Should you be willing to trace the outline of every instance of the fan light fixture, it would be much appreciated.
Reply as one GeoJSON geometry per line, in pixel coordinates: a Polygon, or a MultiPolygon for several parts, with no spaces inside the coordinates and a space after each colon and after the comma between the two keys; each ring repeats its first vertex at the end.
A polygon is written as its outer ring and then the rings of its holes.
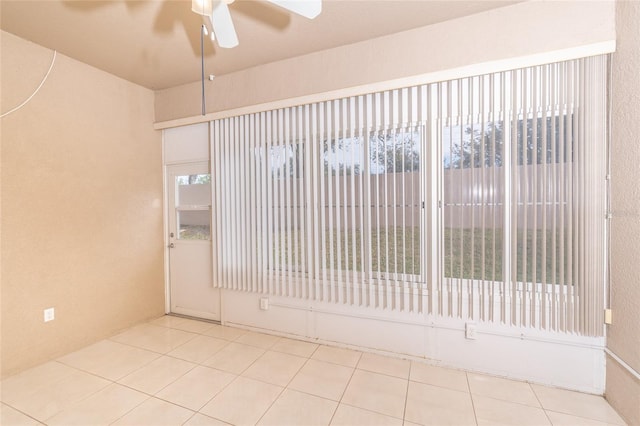
{"type": "MultiPolygon", "coordinates": [[[[214,0],[192,0],[192,11],[203,16],[211,16],[213,9],[214,0]]],[[[228,5],[232,4],[236,0],[222,0],[222,2],[228,5]]]]}
{"type": "MultiPolygon", "coordinates": [[[[201,27],[200,37],[202,110],[202,115],[206,115],[205,94],[205,72],[204,49],[204,37],[210,34],[212,40],[217,40],[219,46],[223,48],[232,48],[238,45],[238,40],[228,6],[235,0],[192,0],[192,12],[203,16],[204,22],[201,27]]],[[[267,1],[294,13],[305,17],[309,19],[313,19],[321,13],[322,7],[322,0],[267,0],[267,1]]],[[[213,74],[208,79],[213,80],[213,74]]]]}
{"type": "MultiPolygon", "coordinates": [[[[210,28],[211,40],[217,39],[218,45],[223,48],[232,48],[238,45],[238,40],[233,23],[228,5],[232,4],[235,0],[192,0],[192,11],[204,17],[204,27],[210,28]]],[[[319,15],[322,9],[322,0],[267,0],[267,1],[299,15],[303,16],[309,19],[313,19],[319,15]]]]}
{"type": "Polygon", "coordinates": [[[213,8],[213,4],[212,0],[192,0],[192,11],[203,16],[210,16],[212,12],[213,8]]]}

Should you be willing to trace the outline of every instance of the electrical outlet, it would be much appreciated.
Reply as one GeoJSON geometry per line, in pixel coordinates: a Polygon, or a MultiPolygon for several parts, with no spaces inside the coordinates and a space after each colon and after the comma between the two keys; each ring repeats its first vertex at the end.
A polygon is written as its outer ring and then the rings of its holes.
{"type": "Polygon", "coordinates": [[[52,308],[48,308],[44,310],[44,322],[48,322],[54,320],[55,318],[55,310],[52,306],[52,308]]]}
{"type": "Polygon", "coordinates": [[[476,339],[477,337],[477,332],[476,323],[474,322],[467,322],[465,325],[465,337],[468,339],[476,339]]]}
{"type": "Polygon", "coordinates": [[[260,309],[263,310],[268,310],[269,308],[269,299],[267,298],[260,298],[260,309]]]}

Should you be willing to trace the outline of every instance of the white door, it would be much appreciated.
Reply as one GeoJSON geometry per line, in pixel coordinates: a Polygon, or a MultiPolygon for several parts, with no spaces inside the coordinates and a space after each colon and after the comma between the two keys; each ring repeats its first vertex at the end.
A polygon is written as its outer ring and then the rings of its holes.
{"type": "Polygon", "coordinates": [[[208,163],[193,163],[167,166],[167,178],[169,227],[168,231],[169,253],[170,309],[174,313],[220,321],[220,290],[213,287],[212,274],[211,205],[211,180],[208,163]]]}

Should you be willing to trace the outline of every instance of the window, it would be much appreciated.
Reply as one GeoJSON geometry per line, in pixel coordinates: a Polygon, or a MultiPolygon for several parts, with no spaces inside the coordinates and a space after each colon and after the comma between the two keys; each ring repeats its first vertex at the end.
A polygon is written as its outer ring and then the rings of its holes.
{"type": "Polygon", "coordinates": [[[373,308],[422,313],[601,336],[604,275],[604,233],[606,132],[604,106],[606,56],[583,59],[449,81],[217,120],[213,121],[212,162],[216,171],[216,215],[219,234],[219,285],[228,288],[373,308]]]}
{"type": "Polygon", "coordinates": [[[197,175],[190,175],[176,176],[176,189],[177,193],[176,202],[176,210],[178,235],[178,239],[185,240],[209,240],[211,233],[210,225],[211,221],[210,203],[211,193],[210,174],[199,174],[197,175]]]}

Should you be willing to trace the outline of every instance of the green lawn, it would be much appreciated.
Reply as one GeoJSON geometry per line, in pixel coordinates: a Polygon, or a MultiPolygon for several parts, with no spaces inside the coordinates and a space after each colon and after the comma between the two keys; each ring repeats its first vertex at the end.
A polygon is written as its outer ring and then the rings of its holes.
{"type": "MultiPolygon", "coordinates": [[[[449,277],[459,277],[499,281],[503,280],[503,229],[487,230],[483,233],[481,229],[466,229],[444,228],[444,276],[449,277]]],[[[549,283],[567,282],[567,271],[564,271],[565,279],[560,281],[561,276],[559,267],[561,250],[561,240],[564,239],[564,254],[565,264],[567,258],[568,238],[557,229],[555,239],[555,253],[552,248],[554,244],[554,236],[553,231],[529,230],[526,233],[521,229],[517,234],[517,239],[510,252],[516,255],[516,281],[533,282],[535,273],[535,282],[543,282],[541,274],[546,273],[544,282],[549,283]],[[525,272],[522,261],[523,252],[526,256],[527,268],[525,272]],[[554,254],[556,259],[556,267],[554,272],[552,259],[554,254]],[[535,265],[533,261],[534,241],[536,254],[535,265]],[[543,257],[543,248],[546,244],[546,252],[543,257]]]]}
{"type": "MultiPolygon", "coordinates": [[[[495,281],[503,281],[503,229],[490,230],[474,229],[445,228],[443,242],[444,256],[443,269],[445,277],[451,277],[495,281]]],[[[420,237],[419,228],[390,227],[390,228],[372,228],[370,236],[372,271],[383,273],[395,273],[420,274],[420,237]]],[[[544,270],[546,283],[566,282],[567,271],[564,271],[565,279],[561,281],[559,263],[561,248],[560,239],[564,238],[564,255],[566,260],[568,237],[557,230],[555,241],[555,253],[551,250],[554,243],[552,231],[528,230],[525,241],[525,231],[518,231],[516,244],[512,251],[517,257],[516,268],[517,280],[522,282],[525,274],[522,261],[522,254],[526,250],[527,259],[526,282],[532,282],[535,270],[536,282],[542,282],[542,274],[544,270]],[[536,259],[534,267],[531,255],[536,241],[536,259]],[[555,254],[558,260],[554,272],[551,258],[555,254]],[[543,247],[546,243],[546,252],[543,258],[543,247]]],[[[361,247],[362,242],[360,229],[341,231],[339,238],[337,231],[325,231],[325,267],[350,271],[361,271],[363,267],[361,247]],[[330,251],[331,243],[333,248],[333,259],[330,251]]],[[[291,247],[297,237],[298,260],[292,263],[300,264],[304,263],[303,245],[303,235],[299,232],[294,232],[291,238],[291,247]]],[[[287,259],[289,242],[286,234],[279,234],[276,238],[284,238],[283,242],[277,239],[274,243],[275,254],[279,256],[278,247],[283,247],[282,255],[287,259]]]]}

